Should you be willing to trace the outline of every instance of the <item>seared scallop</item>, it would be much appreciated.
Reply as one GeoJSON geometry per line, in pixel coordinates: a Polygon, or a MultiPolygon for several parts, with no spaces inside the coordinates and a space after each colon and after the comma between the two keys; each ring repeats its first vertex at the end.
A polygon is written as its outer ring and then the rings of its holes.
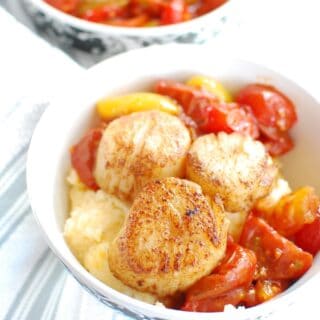
{"type": "Polygon", "coordinates": [[[200,186],[192,182],[172,177],[153,181],[147,184],[135,199],[122,229],[111,245],[109,251],[109,265],[111,272],[125,284],[138,290],[155,294],[159,297],[168,296],[186,289],[202,277],[208,275],[217,265],[224,255],[225,251],[228,225],[223,208],[218,202],[208,200],[203,194],[200,186]]]}
{"type": "Polygon", "coordinates": [[[233,212],[245,212],[250,210],[256,200],[268,194],[278,174],[278,170],[272,159],[264,148],[263,144],[248,137],[235,133],[232,134],[220,133],[218,135],[212,134],[204,135],[195,140],[191,147],[187,157],[187,177],[200,185],[205,193],[211,196],[219,195],[223,202],[226,211],[233,212]]]}
{"type": "Polygon", "coordinates": [[[105,130],[98,148],[95,168],[94,173],[97,183],[104,191],[115,195],[124,200],[132,201],[144,185],[149,181],[154,179],[172,176],[181,177],[185,174],[185,163],[186,155],[191,143],[190,133],[181,120],[176,117],[160,111],[135,112],[127,116],[123,116],[111,122],[105,130]]]}

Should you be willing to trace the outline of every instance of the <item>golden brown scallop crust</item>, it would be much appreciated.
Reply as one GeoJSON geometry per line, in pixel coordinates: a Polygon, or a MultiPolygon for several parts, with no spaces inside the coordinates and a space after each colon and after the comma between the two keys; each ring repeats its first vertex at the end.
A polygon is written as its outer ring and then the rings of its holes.
{"type": "Polygon", "coordinates": [[[187,155],[187,177],[200,185],[205,193],[211,196],[218,194],[222,199],[225,209],[230,212],[247,212],[253,205],[256,200],[268,194],[278,174],[278,169],[266,151],[262,143],[236,133],[231,134],[219,133],[218,135],[212,134],[205,135],[200,137],[194,141],[187,155]]]}
{"type": "Polygon", "coordinates": [[[200,186],[192,182],[176,178],[166,178],[153,181],[147,184],[135,199],[123,228],[112,244],[109,251],[109,266],[114,275],[126,284],[138,290],[152,293],[162,297],[173,294],[186,289],[203,276],[208,275],[219,262],[224,255],[225,251],[227,234],[227,224],[223,208],[212,200],[212,205],[203,194],[200,186]]]}
{"type": "Polygon", "coordinates": [[[188,130],[179,118],[159,111],[148,111],[134,113],[119,118],[111,122],[105,130],[97,152],[97,158],[94,173],[98,185],[106,192],[113,194],[126,201],[132,201],[137,194],[149,180],[172,176],[183,177],[185,173],[185,163],[186,155],[191,143],[190,135],[188,130]]]}

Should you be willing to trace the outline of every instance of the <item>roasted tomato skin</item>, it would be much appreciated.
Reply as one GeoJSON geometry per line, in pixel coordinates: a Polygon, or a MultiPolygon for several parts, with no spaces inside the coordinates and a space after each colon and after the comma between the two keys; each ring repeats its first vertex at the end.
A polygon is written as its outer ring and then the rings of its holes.
{"type": "Polygon", "coordinates": [[[242,303],[244,306],[249,307],[255,306],[264,302],[268,301],[288,288],[290,282],[283,280],[257,280],[254,284],[253,283],[247,291],[242,303]]]}
{"type": "Polygon", "coordinates": [[[240,287],[229,291],[222,295],[215,298],[205,298],[201,300],[195,300],[191,299],[187,300],[183,306],[182,306],[181,310],[185,311],[196,312],[220,312],[224,311],[225,305],[231,305],[236,306],[243,301],[244,301],[247,295],[247,288],[240,287]]]}
{"type": "Polygon", "coordinates": [[[256,138],[259,136],[259,132],[256,121],[251,112],[244,107],[236,103],[228,103],[219,101],[219,98],[213,94],[203,89],[197,88],[174,81],[162,80],[157,83],[155,87],[155,91],[160,94],[168,96],[177,101],[182,107],[185,113],[193,119],[197,124],[199,129],[204,133],[216,133],[222,131],[227,133],[238,132],[256,138]]]}
{"type": "Polygon", "coordinates": [[[204,120],[202,122],[200,128],[204,133],[217,133],[222,131],[227,133],[238,132],[247,135],[251,136],[253,138],[257,138],[259,134],[258,128],[255,120],[251,113],[246,112],[246,110],[236,103],[228,103],[216,102],[207,106],[205,110],[204,120]]]}
{"type": "Polygon", "coordinates": [[[255,254],[250,250],[242,247],[229,239],[226,256],[220,265],[214,270],[212,274],[201,279],[186,291],[186,300],[181,309],[185,311],[197,311],[206,312],[223,311],[224,305],[229,304],[236,305],[244,299],[247,290],[253,279],[257,263],[255,254]]]}
{"type": "Polygon", "coordinates": [[[293,149],[294,145],[294,143],[292,139],[289,134],[289,133],[285,132],[280,135],[279,134],[275,140],[274,140],[262,135],[260,139],[261,141],[264,145],[271,156],[275,157],[280,156],[288,152],[293,149]]]}
{"type": "Polygon", "coordinates": [[[248,105],[257,121],[260,132],[260,139],[264,144],[270,155],[275,156],[283,155],[292,149],[294,145],[288,131],[297,122],[297,116],[294,104],[289,98],[277,89],[269,85],[261,84],[249,84],[240,90],[236,96],[236,100],[238,103],[248,105]]]}
{"type": "Polygon", "coordinates": [[[303,228],[299,231],[297,233],[294,238],[297,245],[304,250],[312,254],[312,255],[316,255],[320,250],[320,215],[318,214],[315,220],[311,224],[307,224],[303,226],[303,228]]]}
{"type": "Polygon", "coordinates": [[[191,105],[193,100],[201,98],[210,101],[214,101],[218,102],[220,100],[214,94],[199,88],[196,88],[176,81],[170,80],[160,80],[155,83],[154,90],[157,93],[168,96],[172,98],[178,102],[184,108],[191,113],[192,110],[188,109],[192,107],[191,105]]]}
{"type": "Polygon", "coordinates": [[[160,24],[165,25],[178,23],[184,21],[184,14],[186,10],[185,4],[184,0],[171,0],[167,2],[165,1],[164,1],[161,7],[160,24]]]}
{"type": "Polygon", "coordinates": [[[251,214],[247,219],[239,243],[245,247],[254,251],[257,257],[258,267],[255,277],[261,280],[266,280],[270,279],[277,280],[291,280],[296,279],[303,275],[311,266],[313,260],[312,255],[304,251],[298,247],[292,242],[282,236],[262,219],[254,216],[251,214]]]}
{"type": "Polygon", "coordinates": [[[269,85],[261,84],[250,84],[240,90],[236,96],[236,101],[250,106],[258,122],[260,130],[268,137],[274,140],[277,140],[278,135],[289,130],[297,121],[297,116],[294,105],[290,99],[277,89],[269,85]]]}
{"type": "Polygon", "coordinates": [[[96,128],[91,130],[75,145],[71,149],[71,162],[73,167],[76,171],[81,181],[89,188],[95,190],[99,189],[97,184],[93,175],[93,171],[95,163],[96,153],[99,143],[102,137],[103,129],[101,128],[96,128]]]}

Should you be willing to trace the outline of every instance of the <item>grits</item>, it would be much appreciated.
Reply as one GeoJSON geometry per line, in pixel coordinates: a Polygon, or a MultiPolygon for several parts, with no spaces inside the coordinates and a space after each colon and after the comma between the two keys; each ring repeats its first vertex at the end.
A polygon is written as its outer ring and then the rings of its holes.
{"type": "Polygon", "coordinates": [[[112,288],[134,298],[153,304],[157,303],[157,298],[151,294],[140,292],[129,287],[113,276],[109,269],[108,260],[108,253],[109,245],[118,233],[122,226],[129,208],[128,205],[118,199],[114,196],[108,194],[101,190],[93,191],[86,188],[79,180],[75,171],[71,170],[67,179],[70,188],[69,192],[70,204],[70,216],[66,221],[64,231],[65,238],[72,252],[83,266],[94,276],[112,288]]]}

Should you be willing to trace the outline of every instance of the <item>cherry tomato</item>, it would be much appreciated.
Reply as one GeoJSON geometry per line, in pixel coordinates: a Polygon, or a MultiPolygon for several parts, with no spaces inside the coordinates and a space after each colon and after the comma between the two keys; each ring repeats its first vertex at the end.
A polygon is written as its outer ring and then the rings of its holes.
{"type": "Polygon", "coordinates": [[[217,8],[226,2],[228,0],[203,0],[200,5],[198,9],[197,8],[197,13],[198,15],[202,15],[211,11],[217,8]]]}
{"type": "Polygon", "coordinates": [[[297,120],[297,117],[294,105],[291,100],[282,93],[272,86],[261,84],[249,84],[238,92],[236,99],[237,102],[250,106],[258,122],[260,130],[265,136],[275,140],[284,132],[288,131],[293,126],[297,120]]]}
{"type": "Polygon", "coordinates": [[[291,194],[283,196],[273,209],[264,212],[258,210],[257,214],[269,223],[277,232],[286,237],[290,237],[300,230],[304,225],[312,223],[316,218],[319,212],[320,200],[316,194],[314,188],[306,186],[297,190],[291,194]]]}
{"type": "Polygon", "coordinates": [[[242,247],[232,241],[229,240],[226,256],[220,265],[214,271],[211,275],[204,277],[197,282],[190,288],[186,291],[186,300],[181,310],[190,311],[222,311],[225,304],[231,304],[236,305],[244,298],[246,290],[250,285],[253,279],[256,267],[256,259],[255,255],[252,251],[242,247]]]}
{"type": "Polygon", "coordinates": [[[237,132],[241,133],[245,135],[249,135],[253,138],[257,138],[259,135],[258,127],[254,118],[251,114],[247,112],[236,103],[231,103],[215,102],[205,107],[204,106],[200,99],[200,106],[202,105],[203,110],[205,111],[203,115],[203,120],[200,127],[201,130],[206,133],[215,133],[223,131],[228,133],[237,132]]]}
{"type": "Polygon", "coordinates": [[[254,285],[253,283],[247,291],[246,295],[242,302],[246,307],[251,307],[262,303],[269,300],[285,290],[289,286],[289,282],[284,280],[278,281],[280,280],[258,280],[254,285]]]}
{"type": "Polygon", "coordinates": [[[291,138],[288,133],[284,133],[280,135],[274,140],[263,136],[260,139],[263,143],[267,150],[271,156],[279,156],[284,154],[293,149],[294,145],[294,144],[291,138]]]}
{"type": "Polygon", "coordinates": [[[231,305],[236,306],[240,304],[241,302],[245,300],[247,293],[247,288],[240,287],[227,292],[224,294],[215,298],[205,298],[201,300],[195,300],[191,299],[187,300],[183,306],[182,306],[181,310],[185,311],[202,312],[220,312],[224,310],[225,305],[231,305]]]}
{"type": "Polygon", "coordinates": [[[94,22],[119,26],[132,27],[167,25],[189,20],[214,9],[228,0],[199,0],[194,1],[176,0],[130,0],[117,2],[105,0],[44,0],[49,4],[62,11],[83,19],[94,22]],[[122,9],[117,8],[122,7],[122,9]]]}
{"type": "Polygon", "coordinates": [[[178,82],[161,80],[157,83],[155,87],[156,92],[170,97],[176,100],[183,108],[186,114],[190,116],[197,124],[200,130],[205,133],[216,133],[222,131],[229,133],[233,132],[237,132],[257,138],[259,133],[255,120],[251,113],[246,111],[243,107],[235,103],[229,103],[219,102],[219,99],[214,95],[202,89],[195,88],[178,82]]]}
{"type": "Polygon", "coordinates": [[[61,11],[68,13],[73,13],[77,6],[79,2],[79,0],[45,0],[47,3],[61,11]]]}
{"type": "Polygon", "coordinates": [[[277,280],[286,280],[299,278],[301,276],[310,268],[313,260],[312,255],[300,249],[292,242],[282,236],[262,219],[249,214],[240,239],[241,245],[252,250],[256,253],[258,264],[258,271],[256,275],[257,279],[266,280],[270,279],[277,280]]]}
{"type": "Polygon", "coordinates": [[[141,15],[130,18],[122,18],[110,20],[109,19],[108,24],[116,26],[131,27],[141,27],[145,25],[149,20],[149,18],[147,14],[141,14],[141,15]]]}
{"type": "Polygon", "coordinates": [[[93,175],[93,170],[95,162],[97,148],[101,139],[102,135],[102,128],[97,128],[89,131],[71,150],[71,162],[73,167],[76,171],[79,176],[80,180],[88,187],[96,191],[99,188],[96,183],[95,179],[93,175]]]}
{"type": "Polygon", "coordinates": [[[314,255],[319,251],[320,251],[320,215],[317,215],[317,216],[314,222],[310,224],[306,224],[295,236],[295,242],[298,246],[304,250],[309,252],[314,255]]]}
{"type": "Polygon", "coordinates": [[[153,18],[159,18],[161,14],[161,11],[163,7],[163,0],[129,0],[129,1],[128,5],[130,14],[128,15],[133,17],[139,15],[144,14],[148,14],[150,19],[153,18]]]}
{"type": "Polygon", "coordinates": [[[165,25],[169,24],[173,24],[181,22],[184,20],[184,14],[186,9],[185,2],[184,0],[169,0],[168,2],[164,2],[162,6],[160,18],[160,24],[165,25]]]}
{"type": "Polygon", "coordinates": [[[105,22],[106,20],[115,18],[121,16],[125,13],[126,9],[126,7],[125,6],[115,5],[105,5],[103,6],[99,6],[92,8],[89,9],[83,12],[80,16],[83,19],[94,22],[105,22]]]}
{"type": "Polygon", "coordinates": [[[191,113],[192,110],[189,110],[194,99],[202,98],[209,101],[214,101],[218,102],[219,101],[218,97],[211,93],[202,89],[200,89],[178,82],[170,80],[161,80],[156,83],[154,88],[155,92],[168,96],[176,100],[184,109],[188,109],[191,113]]]}

